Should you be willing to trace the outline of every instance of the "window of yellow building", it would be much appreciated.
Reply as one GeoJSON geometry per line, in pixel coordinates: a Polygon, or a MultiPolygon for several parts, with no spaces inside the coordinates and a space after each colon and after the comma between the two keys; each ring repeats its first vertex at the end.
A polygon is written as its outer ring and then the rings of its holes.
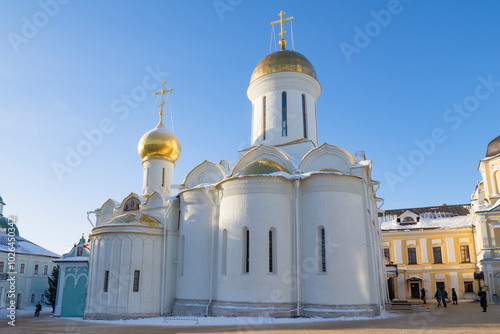
{"type": "Polygon", "coordinates": [[[388,259],[390,260],[390,249],[388,248],[384,248],[384,256],[388,259]]]}
{"type": "Polygon", "coordinates": [[[469,263],[471,262],[470,258],[469,245],[460,245],[460,249],[461,261],[463,263],[469,263]]]}
{"type": "Polygon", "coordinates": [[[492,231],[494,231],[494,239],[495,239],[492,244],[492,246],[500,247],[500,228],[496,228],[492,231]]]}
{"type": "Polygon", "coordinates": [[[441,247],[433,247],[433,253],[434,263],[438,264],[443,263],[442,258],[441,247]]]}
{"type": "Polygon", "coordinates": [[[416,248],[408,248],[408,264],[417,264],[417,261],[416,248]]]}

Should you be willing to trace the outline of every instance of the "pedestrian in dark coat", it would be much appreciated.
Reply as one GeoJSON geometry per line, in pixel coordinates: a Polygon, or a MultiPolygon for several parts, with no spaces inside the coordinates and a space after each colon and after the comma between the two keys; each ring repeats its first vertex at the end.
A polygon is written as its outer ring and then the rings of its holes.
{"type": "Polygon", "coordinates": [[[39,301],[38,302],[36,305],[35,317],[38,317],[40,312],[42,308],[42,307],[39,301]]]}
{"type": "Polygon", "coordinates": [[[421,294],[421,299],[423,300],[423,304],[426,304],[426,296],[425,289],[423,288],[420,290],[421,294]]]}
{"type": "Polygon", "coordinates": [[[435,294],[435,296],[434,296],[437,301],[438,305],[439,308],[441,305],[441,301],[443,296],[442,293],[441,289],[438,289],[435,294]]]}
{"type": "Polygon", "coordinates": [[[480,287],[479,289],[478,296],[479,298],[480,296],[480,304],[482,308],[483,306],[483,312],[486,312],[487,310],[487,301],[486,296],[487,296],[485,291],[480,287]]]}
{"type": "Polygon", "coordinates": [[[453,304],[456,304],[457,306],[458,302],[458,298],[456,292],[454,288],[452,288],[452,298],[453,304]]]}
{"type": "Polygon", "coordinates": [[[443,303],[443,307],[447,307],[447,303],[448,295],[447,291],[443,288],[442,291],[442,297],[443,303]]]}

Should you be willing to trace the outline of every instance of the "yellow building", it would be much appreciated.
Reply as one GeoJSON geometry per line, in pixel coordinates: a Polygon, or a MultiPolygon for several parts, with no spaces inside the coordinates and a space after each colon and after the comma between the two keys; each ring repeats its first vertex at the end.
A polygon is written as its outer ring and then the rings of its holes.
{"type": "Polygon", "coordinates": [[[473,278],[476,270],[476,254],[474,246],[473,225],[473,213],[470,205],[445,205],[437,207],[431,207],[395,210],[388,210],[378,215],[381,226],[384,252],[386,257],[397,266],[398,276],[393,275],[388,277],[389,292],[392,298],[406,299],[415,298],[420,298],[420,290],[425,287],[427,299],[433,298],[437,288],[444,287],[451,298],[452,287],[456,291],[459,299],[474,299],[478,292],[479,282],[473,278]]]}
{"type": "Polygon", "coordinates": [[[498,295],[500,292],[500,135],[488,144],[486,157],[480,161],[478,168],[482,176],[482,181],[479,182],[472,196],[472,206],[474,213],[473,222],[476,233],[476,239],[478,266],[482,272],[484,284],[487,288],[486,290],[489,302],[498,302],[498,295]]]}

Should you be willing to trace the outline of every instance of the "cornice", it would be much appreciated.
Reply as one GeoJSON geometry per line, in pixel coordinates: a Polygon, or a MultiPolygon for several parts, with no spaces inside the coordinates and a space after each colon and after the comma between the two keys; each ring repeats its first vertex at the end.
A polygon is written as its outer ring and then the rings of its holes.
{"type": "Polygon", "coordinates": [[[267,75],[260,78],[253,82],[248,88],[247,93],[248,98],[253,102],[255,98],[274,91],[287,90],[298,90],[307,93],[317,99],[321,93],[321,86],[318,81],[317,81],[308,75],[300,73],[290,72],[280,72],[267,75]]]}
{"type": "Polygon", "coordinates": [[[234,178],[225,182],[221,185],[222,193],[222,198],[229,197],[235,195],[239,195],[261,193],[279,194],[289,196],[293,195],[293,185],[291,180],[282,177],[264,176],[247,176],[249,177],[234,178]]]}
{"type": "Polygon", "coordinates": [[[110,233],[117,234],[121,233],[128,234],[138,234],[159,235],[163,235],[163,227],[142,226],[136,225],[102,225],[91,230],[93,238],[101,234],[105,234],[110,233]]]}

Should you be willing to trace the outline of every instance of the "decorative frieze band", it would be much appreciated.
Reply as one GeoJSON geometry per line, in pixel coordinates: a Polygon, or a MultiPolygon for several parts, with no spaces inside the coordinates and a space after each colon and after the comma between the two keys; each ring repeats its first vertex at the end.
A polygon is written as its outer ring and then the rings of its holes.
{"type": "Polygon", "coordinates": [[[331,174],[318,174],[307,179],[302,182],[301,187],[301,195],[317,192],[345,192],[352,193],[358,195],[362,195],[363,189],[362,180],[348,176],[331,174]]]}
{"type": "Polygon", "coordinates": [[[291,196],[293,195],[293,186],[292,181],[281,177],[263,176],[258,177],[253,177],[237,178],[223,183],[221,187],[222,191],[222,198],[237,195],[247,194],[264,193],[279,194],[291,196]]]}

